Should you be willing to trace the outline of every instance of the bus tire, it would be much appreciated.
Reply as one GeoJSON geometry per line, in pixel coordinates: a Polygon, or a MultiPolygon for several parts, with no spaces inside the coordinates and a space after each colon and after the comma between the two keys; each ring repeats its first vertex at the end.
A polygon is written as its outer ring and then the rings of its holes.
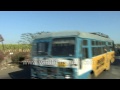
{"type": "Polygon", "coordinates": [[[92,79],[93,72],[92,70],[88,77],[88,79],[92,79]]]}
{"type": "Polygon", "coordinates": [[[89,74],[88,79],[92,79],[92,74],[89,74]]]}

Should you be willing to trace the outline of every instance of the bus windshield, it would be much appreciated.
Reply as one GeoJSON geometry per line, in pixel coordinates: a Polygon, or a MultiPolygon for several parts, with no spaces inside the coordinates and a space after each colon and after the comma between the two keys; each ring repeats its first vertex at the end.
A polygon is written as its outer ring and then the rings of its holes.
{"type": "Polygon", "coordinates": [[[69,38],[71,37],[67,38],[59,38],[53,39],[52,46],[52,54],[51,52],[52,56],[60,56],[71,57],[69,56],[73,57],[75,53],[74,49],[75,51],[75,38],[69,38]]]}

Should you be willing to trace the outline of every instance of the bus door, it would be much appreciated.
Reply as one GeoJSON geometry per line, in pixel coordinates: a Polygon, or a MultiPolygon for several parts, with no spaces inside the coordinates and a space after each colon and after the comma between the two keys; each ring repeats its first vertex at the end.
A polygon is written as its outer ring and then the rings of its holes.
{"type": "Polygon", "coordinates": [[[84,39],[82,40],[83,39],[79,40],[80,42],[79,46],[80,44],[79,48],[80,46],[80,54],[81,52],[80,56],[81,54],[80,59],[80,66],[78,72],[78,77],[81,79],[85,79],[89,78],[90,73],[92,69],[92,59],[90,59],[90,54],[91,52],[89,44],[90,44],[90,40],[85,39],[84,41],[84,39]]]}

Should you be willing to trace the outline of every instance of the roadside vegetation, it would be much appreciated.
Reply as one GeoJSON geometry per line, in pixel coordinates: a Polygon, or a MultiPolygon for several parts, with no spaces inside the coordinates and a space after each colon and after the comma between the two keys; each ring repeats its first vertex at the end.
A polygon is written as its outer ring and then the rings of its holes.
{"type": "Polygon", "coordinates": [[[3,59],[4,61],[4,56],[5,56],[3,52],[0,50],[0,63],[1,63],[3,59]]]}
{"type": "Polygon", "coordinates": [[[21,40],[18,41],[17,44],[4,44],[4,50],[3,47],[0,43],[0,64],[1,62],[1,61],[5,60],[7,57],[7,59],[11,59],[12,61],[12,63],[14,63],[18,64],[22,61],[28,59],[26,60],[30,59],[31,44],[34,39],[38,36],[44,33],[48,33],[50,32],[46,32],[42,31],[43,32],[31,33],[25,33],[21,34],[21,40]]]}

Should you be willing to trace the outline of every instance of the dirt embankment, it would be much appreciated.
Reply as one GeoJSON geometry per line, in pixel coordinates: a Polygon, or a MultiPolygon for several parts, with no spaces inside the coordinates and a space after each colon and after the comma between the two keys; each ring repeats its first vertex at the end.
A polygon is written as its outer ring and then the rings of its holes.
{"type": "Polygon", "coordinates": [[[12,65],[12,60],[10,58],[6,57],[5,56],[4,60],[1,61],[0,66],[0,70],[4,70],[10,68],[8,69],[13,68],[14,68],[18,66],[19,65],[13,64],[12,65]]]}

